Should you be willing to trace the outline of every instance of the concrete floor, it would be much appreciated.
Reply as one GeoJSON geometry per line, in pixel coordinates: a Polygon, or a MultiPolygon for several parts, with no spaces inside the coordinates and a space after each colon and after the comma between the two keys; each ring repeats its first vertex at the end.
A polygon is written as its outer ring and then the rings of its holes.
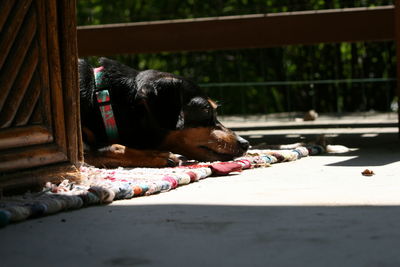
{"type": "Polygon", "coordinates": [[[314,156],[287,163],[275,164],[269,168],[248,170],[239,175],[211,178],[179,188],[167,193],[116,202],[106,206],[98,206],[31,220],[8,226],[0,230],[0,266],[231,266],[342,266],[400,266],[400,174],[400,149],[396,134],[380,139],[380,143],[364,142],[371,145],[346,154],[314,156]],[[361,172],[368,167],[377,174],[371,177],[362,176],[361,172]]]}

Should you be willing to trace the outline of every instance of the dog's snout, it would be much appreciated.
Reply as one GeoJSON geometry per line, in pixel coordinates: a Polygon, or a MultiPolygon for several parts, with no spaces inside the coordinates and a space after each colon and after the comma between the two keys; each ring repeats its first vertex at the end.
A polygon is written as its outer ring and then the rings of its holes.
{"type": "Polygon", "coordinates": [[[244,149],[242,150],[247,151],[249,147],[250,146],[248,141],[245,139],[239,136],[238,137],[238,143],[241,149],[244,149]]]}

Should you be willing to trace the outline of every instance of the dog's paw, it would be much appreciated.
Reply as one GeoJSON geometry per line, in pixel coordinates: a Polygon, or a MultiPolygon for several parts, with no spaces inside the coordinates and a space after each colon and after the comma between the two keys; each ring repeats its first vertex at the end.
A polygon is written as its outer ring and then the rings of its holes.
{"type": "Polygon", "coordinates": [[[161,152],[160,155],[162,159],[161,160],[166,162],[162,165],[164,166],[171,167],[180,166],[182,162],[180,155],[175,154],[168,152],[161,152]]]}
{"type": "Polygon", "coordinates": [[[193,165],[199,163],[199,161],[190,159],[182,155],[178,154],[173,154],[175,158],[176,157],[179,162],[179,166],[184,166],[193,165]]]}
{"type": "Polygon", "coordinates": [[[129,148],[125,146],[118,144],[114,144],[97,150],[96,153],[90,154],[85,154],[85,160],[87,163],[95,166],[111,168],[124,167],[153,167],[157,168],[166,167],[173,167],[181,165],[186,161],[182,156],[168,152],[161,151],[155,150],[141,150],[129,148]]]}

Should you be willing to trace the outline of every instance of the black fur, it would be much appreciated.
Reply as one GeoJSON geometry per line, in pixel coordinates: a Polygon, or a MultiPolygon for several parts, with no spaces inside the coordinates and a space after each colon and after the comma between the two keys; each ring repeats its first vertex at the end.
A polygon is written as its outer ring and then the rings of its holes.
{"type": "MultiPolygon", "coordinates": [[[[215,109],[197,85],[182,77],[167,73],[154,70],[137,71],[116,61],[102,57],[99,61],[99,65],[104,67],[103,83],[109,91],[115,118],[120,138],[119,143],[130,148],[141,149],[158,149],[167,134],[171,131],[200,127],[219,127],[215,109]]],[[[93,68],[84,60],[79,61],[81,109],[81,122],[83,127],[88,129],[94,134],[95,140],[89,138],[83,133],[84,141],[94,148],[99,148],[110,144],[107,138],[105,129],[95,95],[95,86],[93,68]]],[[[238,139],[244,152],[249,144],[243,139],[238,139]]]]}

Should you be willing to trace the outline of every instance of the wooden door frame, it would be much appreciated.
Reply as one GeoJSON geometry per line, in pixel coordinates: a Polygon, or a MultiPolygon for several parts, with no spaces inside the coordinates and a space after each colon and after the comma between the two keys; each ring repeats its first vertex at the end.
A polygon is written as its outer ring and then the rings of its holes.
{"type": "MultiPolygon", "coordinates": [[[[34,8],[30,14],[36,24],[36,39],[32,43],[38,47],[33,49],[38,67],[36,77],[40,85],[40,96],[43,111],[41,120],[45,124],[20,126],[18,124],[10,128],[5,124],[0,133],[0,191],[8,191],[17,188],[24,188],[36,186],[41,186],[46,182],[58,182],[66,178],[75,179],[79,178],[79,168],[83,161],[83,150],[80,126],[78,63],[76,24],[76,0],[27,0],[24,2],[20,2],[11,7],[9,12],[18,5],[24,4],[28,8],[34,8]]],[[[28,65],[23,57],[22,64],[28,65]]],[[[15,70],[21,72],[16,66],[15,70]]],[[[19,58],[17,53],[14,58],[19,58]]]]}

